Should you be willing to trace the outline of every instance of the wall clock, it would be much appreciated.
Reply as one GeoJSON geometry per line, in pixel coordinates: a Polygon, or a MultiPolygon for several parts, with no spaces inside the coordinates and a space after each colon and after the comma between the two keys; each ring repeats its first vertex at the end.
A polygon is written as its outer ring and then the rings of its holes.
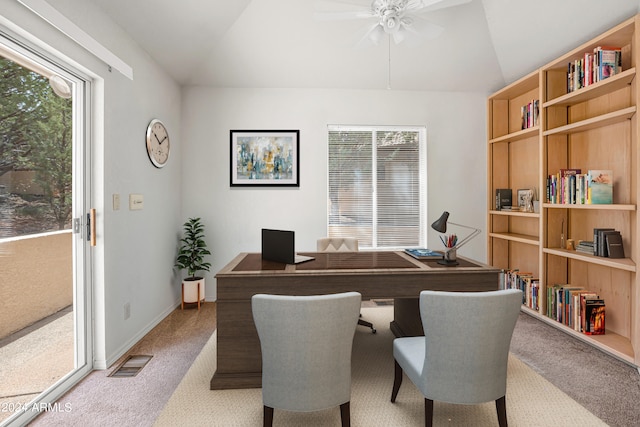
{"type": "Polygon", "coordinates": [[[146,131],[146,146],[148,155],[151,162],[155,167],[160,168],[164,167],[168,160],[170,152],[170,142],[167,130],[163,123],[157,119],[153,119],[149,124],[146,131]]]}

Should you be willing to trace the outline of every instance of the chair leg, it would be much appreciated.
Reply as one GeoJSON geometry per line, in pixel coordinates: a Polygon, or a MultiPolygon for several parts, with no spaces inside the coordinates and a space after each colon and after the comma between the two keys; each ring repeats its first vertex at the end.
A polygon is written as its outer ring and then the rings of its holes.
{"type": "Polygon", "coordinates": [[[498,399],[495,401],[497,413],[499,424],[500,427],[507,427],[508,423],[507,424],[506,405],[506,398],[507,397],[503,396],[502,397],[498,399]]]}
{"type": "Polygon", "coordinates": [[[364,320],[362,319],[358,319],[358,325],[364,326],[370,328],[373,334],[374,334],[377,332],[372,323],[364,320]]]}
{"type": "Polygon", "coordinates": [[[263,426],[266,427],[272,427],[273,424],[274,408],[266,406],[264,406],[263,409],[263,426]]]}
{"type": "Polygon", "coordinates": [[[403,377],[403,371],[398,362],[394,360],[395,366],[395,371],[394,382],[392,391],[391,402],[395,402],[399,389],[402,383],[403,377]]]}
{"type": "Polygon", "coordinates": [[[342,427],[350,427],[350,402],[347,402],[340,405],[340,409],[341,417],[342,427]]]}
{"type": "Polygon", "coordinates": [[[425,398],[424,400],[425,404],[425,427],[432,427],[433,425],[433,410],[434,404],[433,400],[425,398]]]}

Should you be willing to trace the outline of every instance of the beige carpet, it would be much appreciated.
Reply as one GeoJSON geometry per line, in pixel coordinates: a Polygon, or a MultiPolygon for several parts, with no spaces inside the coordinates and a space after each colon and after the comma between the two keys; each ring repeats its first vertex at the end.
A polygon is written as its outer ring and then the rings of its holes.
{"type": "MultiPolygon", "coordinates": [[[[392,335],[388,328],[394,310],[390,308],[362,308],[363,317],[377,325],[378,333],[374,335],[364,328],[358,328],[354,341],[351,412],[353,426],[424,426],[424,409],[422,397],[410,381],[405,379],[395,404],[389,402],[393,380],[392,335]]],[[[172,396],[156,421],[155,426],[262,426],[261,389],[213,391],[209,389],[209,383],[216,366],[216,341],[214,333],[172,396]]],[[[507,410],[509,425],[514,426],[605,426],[603,422],[513,356],[510,356],[508,369],[507,410]]],[[[494,402],[478,405],[453,405],[436,402],[434,409],[434,425],[461,426],[497,426],[497,419],[494,402]]],[[[335,408],[314,413],[297,413],[275,410],[274,426],[327,426],[340,425],[339,409],[335,408]]]]}

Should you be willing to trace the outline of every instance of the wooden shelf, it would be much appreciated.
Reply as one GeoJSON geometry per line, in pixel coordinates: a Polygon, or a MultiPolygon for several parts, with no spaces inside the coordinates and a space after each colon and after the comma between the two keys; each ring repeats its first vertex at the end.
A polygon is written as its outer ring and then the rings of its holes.
{"type": "Polygon", "coordinates": [[[530,128],[525,129],[502,136],[489,140],[489,143],[494,144],[492,143],[509,142],[513,142],[517,141],[536,136],[539,132],[539,126],[535,126],[530,128]]]}
{"type": "Polygon", "coordinates": [[[568,209],[591,210],[601,210],[624,211],[636,211],[636,205],[626,204],[563,204],[547,203],[543,203],[543,208],[558,209],[568,209]]]}
{"type": "Polygon", "coordinates": [[[605,299],[608,329],[604,335],[585,335],[547,317],[542,312],[523,307],[523,311],[636,367],[640,366],[640,279],[636,265],[640,250],[640,159],[638,152],[640,84],[636,79],[640,61],[640,13],[562,55],[535,71],[489,96],[487,100],[487,206],[487,263],[505,270],[529,271],[540,279],[541,308],[546,307],[546,292],[548,287],[562,282],[587,287],[605,299]],[[625,202],[617,204],[557,204],[540,202],[540,213],[501,211],[495,210],[495,191],[501,188],[536,188],[543,194],[548,173],[562,168],[613,170],[615,178],[614,200],[625,202]],[[586,87],[567,93],[567,65],[583,59],[601,45],[620,47],[623,71],[586,87]],[[624,238],[626,259],[609,258],[560,248],[560,235],[568,230],[571,236],[591,236],[595,227],[608,227],[618,229],[624,238]],[[539,126],[521,130],[522,110],[532,100],[540,100],[539,126]]]}
{"type": "Polygon", "coordinates": [[[613,258],[601,257],[582,253],[577,251],[558,248],[543,248],[543,252],[549,254],[563,257],[577,260],[585,262],[604,266],[616,269],[629,271],[632,272],[636,272],[636,266],[634,261],[628,258],[613,258]]]}
{"type": "Polygon", "coordinates": [[[525,306],[521,306],[521,311],[550,325],[572,336],[600,349],[605,352],[625,362],[634,365],[635,355],[633,348],[629,339],[608,330],[604,335],[586,335],[548,317],[541,314],[536,311],[525,306]]]}
{"type": "Polygon", "coordinates": [[[543,104],[541,108],[546,108],[554,106],[569,106],[602,96],[631,84],[635,77],[636,73],[635,66],[609,78],[586,87],[548,101],[543,104]]]}
{"type": "Polygon", "coordinates": [[[511,211],[505,211],[491,210],[488,214],[495,215],[515,216],[522,217],[539,218],[541,214],[533,212],[511,211]]]}
{"type": "Polygon", "coordinates": [[[577,133],[610,125],[622,122],[631,118],[636,112],[636,106],[632,106],[623,109],[588,119],[562,126],[544,131],[543,132],[543,136],[577,133]]]}
{"type": "Polygon", "coordinates": [[[510,100],[524,93],[537,89],[539,85],[539,72],[536,70],[498,91],[491,96],[492,99],[501,100],[510,100]]]}
{"type": "Polygon", "coordinates": [[[489,233],[489,237],[495,238],[512,241],[518,242],[531,245],[538,246],[540,243],[538,238],[533,236],[526,235],[514,233],[489,233]]]}

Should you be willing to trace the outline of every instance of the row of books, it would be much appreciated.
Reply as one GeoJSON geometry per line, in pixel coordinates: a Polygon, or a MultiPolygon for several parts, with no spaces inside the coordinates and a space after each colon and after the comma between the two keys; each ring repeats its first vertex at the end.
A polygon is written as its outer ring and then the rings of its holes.
{"type": "Polygon", "coordinates": [[[561,169],[558,173],[547,176],[546,194],[548,202],[555,204],[613,204],[613,172],[610,170],[590,170],[585,174],[581,173],[581,169],[561,169]]]}
{"type": "Polygon", "coordinates": [[[593,49],[593,53],[585,53],[583,57],[568,63],[567,78],[567,92],[569,93],[598,82],[621,72],[622,72],[622,55],[621,48],[617,47],[603,47],[599,46],[593,49]]]}
{"type": "Polygon", "coordinates": [[[501,271],[500,278],[500,289],[520,289],[523,293],[522,305],[540,313],[541,300],[545,298],[546,316],[559,322],[577,331],[590,335],[598,335],[605,334],[605,303],[596,292],[590,291],[580,287],[563,284],[559,284],[547,287],[546,294],[541,289],[540,280],[531,273],[527,272],[522,272],[517,269],[501,271]]]}
{"type": "Polygon", "coordinates": [[[555,284],[557,285],[547,287],[546,316],[551,318],[579,332],[589,335],[600,335],[605,334],[605,301],[599,297],[597,293],[578,287],[565,284],[555,284]]]}
{"type": "Polygon", "coordinates": [[[594,241],[589,241],[579,240],[578,243],[575,248],[577,252],[581,252],[582,253],[591,255],[595,255],[594,245],[594,241]]]}
{"type": "Polygon", "coordinates": [[[520,289],[523,293],[523,305],[534,310],[539,311],[540,303],[540,280],[531,273],[525,272],[520,272],[518,269],[502,271],[500,278],[500,289],[520,289]]]}
{"type": "Polygon", "coordinates": [[[539,124],[539,100],[533,100],[527,104],[521,107],[521,118],[522,122],[521,129],[526,129],[531,128],[539,124]]]}
{"type": "Polygon", "coordinates": [[[594,228],[592,248],[593,250],[593,255],[612,258],[624,258],[624,251],[621,233],[613,228],[594,228]]]}

